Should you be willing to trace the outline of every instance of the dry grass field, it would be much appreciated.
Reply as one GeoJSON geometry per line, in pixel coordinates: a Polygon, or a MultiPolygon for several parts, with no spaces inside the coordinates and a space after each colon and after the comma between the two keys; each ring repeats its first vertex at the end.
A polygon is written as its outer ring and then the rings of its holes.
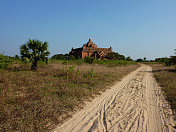
{"type": "Polygon", "coordinates": [[[176,67],[172,66],[173,67],[168,67],[161,65],[151,65],[153,69],[154,77],[155,77],[157,82],[158,82],[162,89],[167,101],[170,103],[171,107],[174,111],[176,114],[176,67]]]}
{"type": "Polygon", "coordinates": [[[31,68],[28,66],[20,66],[18,65],[9,69],[0,71],[0,131],[47,131],[51,129],[56,125],[62,123],[66,118],[70,117],[73,112],[81,108],[85,101],[90,99],[104,91],[116,81],[120,80],[124,76],[128,74],[139,67],[139,65],[135,65],[112,67],[108,67],[101,65],[93,65],[85,64],[77,66],[72,65],[52,64],[47,65],[43,65],[39,66],[38,70],[34,72],[29,70],[31,68]]]}

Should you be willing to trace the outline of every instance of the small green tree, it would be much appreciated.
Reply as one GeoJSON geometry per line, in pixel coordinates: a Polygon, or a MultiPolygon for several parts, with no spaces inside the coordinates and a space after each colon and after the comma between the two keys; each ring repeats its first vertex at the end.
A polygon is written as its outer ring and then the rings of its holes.
{"type": "Polygon", "coordinates": [[[34,40],[28,39],[30,40],[26,43],[20,46],[20,50],[21,56],[23,61],[30,62],[32,62],[31,70],[36,70],[37,68],[38,61],[41,60],[46,61],[44,62],[48,63],[48,56],[50,53],[48,50],[48,42],[42,42],[38,40],[34,40]]]}

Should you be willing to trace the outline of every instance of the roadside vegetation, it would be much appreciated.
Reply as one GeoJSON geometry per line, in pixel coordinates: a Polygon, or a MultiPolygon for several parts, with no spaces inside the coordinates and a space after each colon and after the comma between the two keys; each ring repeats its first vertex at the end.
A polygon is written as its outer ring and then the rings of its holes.
{"type": "MultiPolygon", "coordinates": [[[[167,57],[157,58],[156,57],[155,62],[162,64],[165,64],[167,66],[176,65],[176,56],[170,56],[169,58],[167,57]]],[[[176,50],[176,49],[174,50],[175,52],[176,50]]],[[[176,55],[176,52],[175,53],[176,55]]]]}
{"type": "Polygon", "coordinates": [[[125,65],[137,64],[137,63],[133,61],[130,57],[131,56],[126,57],[118,53],[112,52],[110,53],[108,53],[105,60],[95,59],[92,57],[87,57],[84,59],[74,59],[76,58],[72,55],[66,54],[57,54],[51,57],[51,61],[49,62],[53,63],[68,64],[72,64],[81,65],[85,63],[89,64],[93,64],[104,65],[110,67],[125,65]]]}
{"type": "Polygon", "coordinates": [[[0,54],[0,69],[7,69],[10,64],[15,61],[19,59],[18,58],[6,56],[2,54],[0,54]]]}
{"type": "Polygon", "coordinates": [[[162,90],[165,96],[166,100],[170,103],[171,107],[175,112],[176,115],[176,66],[172,66],[170,67],[159,64],[154,64],[156,65],[151,65],[153,69],[154,76],[156,79],[156,80],[161,87],[162,90]]]}
{"type": "Polygon", "coordinates": [[[30,70],[30,65],[20,64],[15,64],[14,68],[12,63],[8,69],[0,70],[0,75],[0,131],[47,131],[67,118],[70,117],[72,112],[81,107],[85,100],[90,99],[96,95],[99,94],[108,88],[110,88],[106,86],[112,85],[114,81],[120,80],[124,76],[128,74],[140,66],[136,65],[113,67],[109,67],[101,65],[95,65],[87,64],[79,65],[75,65],[55,64],[54,63],[47,65],[43,64],[39,64],[38,69],[34,72],[30,70]]]}
{"type": "Polygon", "coordinates": [[[119,66],[124,65],[122,66],[126,65],[137,64],[137,63],[133,61],[117,60],[98,60],[91,58],[90,59],[88,58],[84,59],[70,60],[50,60],[50,63],[64,64],[75,65],[90,64],[98,65],[102,65],[110,67],[119,66]]]}
{"type": "Polygon", "coordinates": [[[122,77],[128,74],[139,67],[139,65],[128,58],[130,60],[96,60],[92,58],[80,59],[76,59],[72,56],[67,58],[65,56],[61,59],[53,58],[48,61],[47,57],[49,53],[47,49],[47,43],[43,43],[38,41],[29,40],[27,43],[21,46],[21,56],[10,57],[0,54],[0,131],[48,131],[52,129],[57,125],[61,123],[66,119],[70,117],[74,112],[82,107],[85,101],[87,101],[93,98],[110,87],[115,81],[119,81],[122,77]],[[44,63],[47,61],[49,64],[44,63]]]}
{"type": "MultiPolygon", "coordinates": [[[[59,54],[52,56],[50,60],[47,56],[51,53],[48,50],[48,43],[37,40],[29,40],[26,44],[21,45],[20,50],[21,56],[16,55],[15,57],[6,56],[0,53],[0,131],[47,131],[53,129],[56,125],[60,124],[69,117],[77,110],[81,108],[84,104],[84,102],[90,100],[112,86],[114,82],[119,81],[123,77],[139,67],[138,62],[146,63],[150,62],[145,58],[136,60],[137,62],[133,61],[130,57],[126,57],[118,53],[113,52],[108,54],[105,60],[98,60],[91,57],[88,57],[84,59],[80,59],[68,54],[59,54]]],[[[175,67],[167,67],[159,65],[152,65],[154,71],[154,75],[165,93],[166,99],[170,102],[172,109],[176,110],[176,71],[175,67]]],[[[149,61],[152,63],[161,63],[169,66],[176,64],[175,56],[168,58],[158,58],[154,61],[149,61]]]]}
{"type": "Polygon", "coordinates": [[[157,58],[155,59],[156,63],[158,63],[159,64],[155,64],[151,65],[153,70],[154,76],[161,87],[161,89],[162,89],[166,99],[170,104],[170,105],[176,115],[176,56],[172,56],[169,58],[165,57],[161,58],[157,58]]]}

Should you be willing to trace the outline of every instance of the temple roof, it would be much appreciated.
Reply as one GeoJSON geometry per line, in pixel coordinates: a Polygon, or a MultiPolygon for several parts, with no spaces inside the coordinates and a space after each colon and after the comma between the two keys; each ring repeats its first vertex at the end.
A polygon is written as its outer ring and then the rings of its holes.
{"type": "Polygon", "coordinates": [[[92,42],[91,38],[89,38],[89,41],[87,43],[87,47],[97,47],[97,45],[92,42]]]}
{"type": "Polygon", "coordinates": [[[89,38],[89,42],[92,42],[91,37],[89,38]]]}

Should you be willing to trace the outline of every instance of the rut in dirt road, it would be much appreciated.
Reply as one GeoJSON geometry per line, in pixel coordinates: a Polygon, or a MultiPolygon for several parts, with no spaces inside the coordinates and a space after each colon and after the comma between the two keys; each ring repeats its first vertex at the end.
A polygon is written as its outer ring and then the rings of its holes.
{"type": "Polygon", "coordinates": [[[53,131],[58,132],[98,132],[96,131],[105,132],[119,132],[123,131],[129,132],[127,131],[138,132],[155,132],[170,131],[174,131],[172,125],[171,118],[168,118],[167,112],[162,108],[164,103],[162,103],[161,98],[161,93],[156,84],[152,76],[152,69],[148,66],[144,65],[138,69],[127,76],[120,82],[116,84],[109,90],[108,90],[100,96],[96,98],[91,102],[86,105],[84,109],[78,112],[69,120],[60,126],[59,126],[53,131]]]}

